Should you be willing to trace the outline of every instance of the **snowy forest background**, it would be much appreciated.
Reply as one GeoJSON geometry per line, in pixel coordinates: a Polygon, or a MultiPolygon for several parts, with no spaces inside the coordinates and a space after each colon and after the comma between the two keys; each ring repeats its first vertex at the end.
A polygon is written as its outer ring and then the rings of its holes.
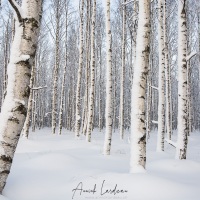
{"type": "MultiPolygon", "coordinates": [[[[134,0],[111,0],[110,20],[111,32],[109,32],[108,19],[108,11],[105,2],[98,0],[80,0],[79,4],[72,0],[45,0],[43,4],[43,10],[37,43],[37,49],[31,71],[30,82],[30,94],[28,102],[26,119],[21,132],[21,137],[29,139],[29,135],[34,138],[33,132],[40,133],[48,129],[48,134],[64,135],[69,132],[73,132],[73,142],[77,139],[85,140],[89,142],[97,142],[98,134],[102,134],[102,142],[103,154],[110,155],[116,144],[131,146],[133,152],[137,147],[130,141],[133,134],[131,116],[133,112],[131,99],[134,94],[134,76],[137,77],[136,62],[137,50],[136,46],[141,42],[138,22],[141,2],[134,0]],[[117,143],[111,144],[113,132],[113,138],[118,138],[117,143]],[[110,63],[107,59],[110,51],[110,63]]],[[[177,145],[178,112],[179,106],[183,104],[178,100],[179,93],[178,82],[180,77],[178,50],[181,46],[179,38],[179,24],[181,20],[178,10],[181,4],[185,4],[186,40],[187,55],[185,55],[186,69],[187,89],[187,108],[185,112],[187,116],[187,124],[183,124],[186,128],[183,133],[190,137],[194,132],[196,146],[200,128],[200,11],[200,0],[141,0],[150,6],[149,21],[149,41],[148,70],[145,76],[144,119],[142,123],[145,124],[145,141],[139,140],[143,146],[138,147],[143,158],[136,164],[145,167],[146,161],[146,141],[152,140],[156,143],[152,145],[160,152],[173,148],[169,152],[174,158],[177,145]]],[[[0,23],[0,111],[7,93],[8,77],[7,72],[10,59],[12,44],[15,33],[15,19],[9,1],[1,1],[0,23]]],[[[187,146],[183,149],[186,153],[188,140],[185,135],[182,142],[187,146]]],[[[186,155],[180,154],[179,159],[186,159],[186,155]]],[[[194,195],[192,200],[197,199],[200,195],[194,195]]],[[[132,172],[134,164],[133,160],[130,170],[132,172]]],[[[17,4],[21,6],[21,2],[16,0],[17,4]]],[[[134,154],[131,160],[138,157],[139,153],[134,158],[134,154]]],[[[195,175],[200,175],[199,170],[195,175]]],[[[190,195],[195,191],[191,190],[190,195]]],[[[195,165],[187,165],[191,167],[195,165]]]]}
{"type": "MultiPolygon", "coordinates": [[[[59,77],[57,83],[58,87],[56,113],[57,111],[57,127],[59,124],[59,111],[61,99],[62,76],[66,64],[66,81],[64,84],[64,100],[62,126],[70,130],[74,130],[75,126],[76,86],[77,82],[79,53],[79,22],[80,18],[78,9],[73,7],[73,2],[68,1],[57,3],[58,1],[47,2],[46,3],[42,20],[37,52],[35,62],[35,70],[33,98],[33,104],[31,122],[32,129],[47,127],[51,127],[53,78],[55,63],[55,49],[59,46],[58,63],[59,63],[58,70],[59,77]],[[56,27],[58,28],[59,34],[56,42],[56,27]],[[59,7],[59,17],[56,16],[56,8],[59,7]],[[55,24],[59,22],[59,27],[55,24]],[[65,9],[68,9],[67,13],[65,9]]],[[[99,127],[100,131],[105,125],[105,81],[106,65],[105,32],[105,17],[104,10],[101,0],[97,4],[95,44],[95,86],[94,127],[99,127]]],[[[111,20],[112,32],[113,96],[114,107],[113,110],[113,129],[119,128],[120,87],[122,60],[122,43],[123,35],[122,2],[116,1],[115,5],[112,9],[111,20]]],[[[126,53],[125,58],[124,93],[124,128],[129,130],[130,126],[131,100],[131,84],[133,72],[134,54],[134,30],[137,29],[137,12],[134,12],[134,1],[126,5],[126,12],[125,49],[126,53]]],[[[177,69],[177,55],[178,21],[177,17],[178,9],[177,1],[167,1],[167,7],[166,16],[169,53],[169,62],[171,74],[172,112],[172,124],[174,131],[177,127],[178,94],[177,69]]],[[[9,60],[9,52],[11,44],[12,28],[12,11],[6,2],[1,11],[1,59],[1,77],[0,82],[1,86],[0,91],[2,102],[5,91],[5,83],[6,79],[5,72],[5,68],[9,60]]],[[[157,1],[151,3],[152,14],[151,12],[151,52],[150,61],[151,69],[149,85],[158,87],[159,58],[158,53],[158,16],[157,1]]],[[[191,127],[195,130],[200,128],[199,116],[200,112],[199,101],[199,54],[191,59],[190,65],[191,95],[191,112],[192,122],[191,127]]],[[[188,27],[188,52],[199,52],[200,30],[199,1],[188,1],[187,23],[188,27]]],[[[83,69],[81,81],[81,116],[84,116],[84,101],[86,89],[86,73],[88,60],[87,59],[89,51],[87,51],[86,42],[88,31],[86,30],[87,26],[87,5],[85,1],[84,18],[84,44],[83,69]]],[[[158,116],[158,93],[156,89],[152,88],[152,102],[150,114],[152,120],[157,122],[158,116]]],[[[150,128],[154,129],[158,127],[156,124],[152,123],[150,128]]]]}

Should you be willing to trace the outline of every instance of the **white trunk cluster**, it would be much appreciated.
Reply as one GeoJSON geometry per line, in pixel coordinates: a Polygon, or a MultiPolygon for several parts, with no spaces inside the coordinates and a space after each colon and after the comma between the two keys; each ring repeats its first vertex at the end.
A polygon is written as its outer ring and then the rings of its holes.
{"type": "Polygon", "coordinates": [[[34,59],[36,50],[38,33],[40,22],[42,4],[42,0],[23,0],[21,8],[15,1],[10,1],[10,3],[16,13],[15,28],[15,33],[11,49],[10,60],[8,67],[8,78],[7,93],[2,107],[2,111],[0,115],[0,192],[1,194],[5,185],[7,177],[10,172],[12,162],[16,148],[25,120],[27,112],[28,100],[30,92],[30,88],[29,88],[31,73],[31,68],[33,64],[34,59]]]}
{"type": "Polygon", "coordinates": [[[136,61],[134,70],[134,74],[132,90],[131,115],[131,149],[130,168],[130,172],[132,173],[144,171],[146,163],[146,138],[145,115],[145,102],[146,82],[149,65],[149,54],[150,46],[149,48],[150,38],[149,39],[150,31],[150,0],[139,0],[139,9],[138,32],[137,36],[136,55],[136,61]]]}

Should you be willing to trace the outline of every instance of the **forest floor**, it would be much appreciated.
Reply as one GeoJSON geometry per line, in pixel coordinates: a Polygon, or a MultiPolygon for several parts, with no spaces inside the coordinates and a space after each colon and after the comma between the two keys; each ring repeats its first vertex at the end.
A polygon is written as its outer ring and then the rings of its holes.
{"type": "Polygon", "coordinates": [[[6,199],[13,200],[68,200],[72,199],[79,200],[95,199],[128,200],[200,200],[200,133],[194,132],[189,138],[189,140],[187,160],[180,161],[175,159],[175,148],[169,145],[165,145],[165,152],[159,153],[156,152],[156,132],[152,132],[147,145],[147,172],[142,174],[129,174],[129,168],[130,146],[127,135],[123,141],[120,140],[117,132],[113,136],[111,157],[102,155],[104,135],[96,130],[93,134],[91,143],[87,143],[83,137],[79,140],[74,140],[74,133],[65,131],[63,135],[51,135],[51,129],[46,128],[35,133],[31,133],[29,139],[20,139],[10,174],[5,188],[3,192],[4,197],[0,195],[0,200],[6,199]],[[118,189],[121,193],[116,193],[118,189]]]}

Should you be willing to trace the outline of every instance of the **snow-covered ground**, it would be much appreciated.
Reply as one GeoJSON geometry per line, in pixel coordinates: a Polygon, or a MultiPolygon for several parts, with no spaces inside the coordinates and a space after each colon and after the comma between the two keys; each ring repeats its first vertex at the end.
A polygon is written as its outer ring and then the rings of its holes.
{"type": "MultiPolygon", "coordinates": [[[[152,133],[148,142],[147,155],[147,172],[142,174],[129,174],[129,146],[127,136],[124,141],[120,141],[118,133],[114,134],[112,145],[112,156],[106,156],[102,155],[102,151],[104,134],[97,131],[92,134],[92,144],[85,142],[84,137],[80,140],[74,140],[74,134],[70,132],[65,131],[63,135],[52,135],[50,129],[44,129],[31,134],[29,140],[21,139],[18,146],[14,160],[13,166],[3,193],[9,200],[68,200],[73,199],[77,200],[98,199],[153,200],[200,200],[200,133],[194,133],[189,137],[188,159],[184,161],[175,160],[175,148],[167,144],[164,153],[156,153],[156,133],[152,133]],[[120,193],[116,193],[119,189],[120,193]]],[[[1,195],[0,200],[5,199],[1,195]]]]}

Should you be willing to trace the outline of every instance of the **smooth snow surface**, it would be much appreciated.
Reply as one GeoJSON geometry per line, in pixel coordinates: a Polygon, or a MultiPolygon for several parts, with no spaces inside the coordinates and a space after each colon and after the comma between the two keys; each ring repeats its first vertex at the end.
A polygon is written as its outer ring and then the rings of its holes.
{"type": "Polygon", "coordinates": [[[93,194],[92,192],[88,193],[84,192],[80,195],[80,191],[76,191],[73,199],[80,200],[85,199],[110,199],[143,200],[200,200],[200,133],[194,133],[189,137],[188,154],[188,160],[182,161],[174,159],[175,155],[175,148],[166,144],[165,152],[159,153],[156,152],[156,133],[151,133],[151,137],[148,143],[147,152],[147,173],[129,174],[129,147],[127,133],[124,141],[121,141],[118,133],[113,134],[113,139],[111,153],[110,157],[102,155],[104,134],[96,131],[92,134],[92,140],[91,144],[86,142],[82,136],[80,140],[74,140],[74,133],[65,131],[63,135],[51,135],[51,129],[44,129],[30,134],[30,140],[20,139],[12,169],[5,188],[3,194],[6,198],[0,196],[0,200],[38,200],[68,200],[72,199],[73,194],[72,190],[76,188],[81,181],[84,190],[93,190],[96,183],[96,192],[93,194]],[[117,183],[117,189],[129,192],[117,194],[107,194],[101,195],[101,188],[104,180],[105,180],[102,190],[103,194],[107,189],[112,191],[117,183]]]}

